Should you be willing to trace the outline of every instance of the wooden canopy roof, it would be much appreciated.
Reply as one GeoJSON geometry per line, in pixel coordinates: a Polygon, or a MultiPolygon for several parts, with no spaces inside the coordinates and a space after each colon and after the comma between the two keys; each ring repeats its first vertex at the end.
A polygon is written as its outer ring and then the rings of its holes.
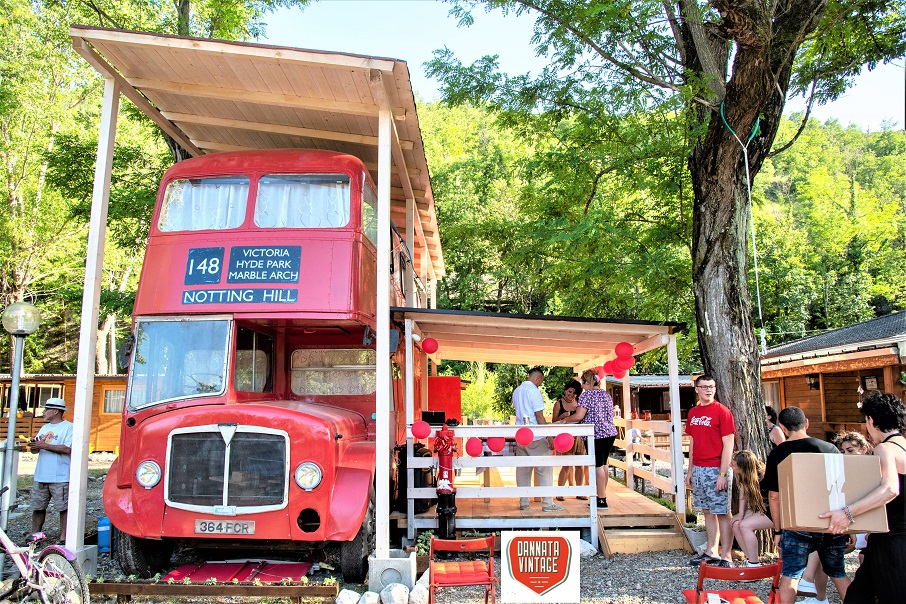
{"type": "Polygon", "coordinates": [[[553,316],[526,315],[411,308],[391,308],[395,320],[413,319],[422,338],[432,337],[438,341],[439,347],[436,356],[444,360],[479,361],[528,365],[565,366],[579,371],[598,366],[615,357],[614,348],[617,343],[624,341],[632,343],[637,354],[667,345],[667,336],[685,328],[684,324],[664,322],[626,321],[553,316]]]}
{"type": "Polygon", "coordinates": [[[416,274],[439,279],[445,272],[429,175],[406,62],[396,59],[124,31],[76,25],[69,30],[76,51],[103,75],[116,80],[127,97],[193,156],[222,151],[286,148],[314,148],[351,154],[361,159],[377,182],[378,112],[383,106],[391,111],[395,128],[392,146],[391,218],[401,233],[405,233],[406,198],[415,198],[416,210],[413,250],[416,274]]]}

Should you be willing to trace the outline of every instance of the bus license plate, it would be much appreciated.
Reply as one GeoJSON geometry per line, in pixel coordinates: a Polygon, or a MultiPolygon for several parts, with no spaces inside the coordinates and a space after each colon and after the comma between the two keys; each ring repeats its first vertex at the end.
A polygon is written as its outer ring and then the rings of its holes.
{"type": "Polygon", "coordinates": [[[237,535],[255,535],[255,521],[210,520],[195,520],[195,525],[194,530],[195,534],[214,534],[237,535]]]}

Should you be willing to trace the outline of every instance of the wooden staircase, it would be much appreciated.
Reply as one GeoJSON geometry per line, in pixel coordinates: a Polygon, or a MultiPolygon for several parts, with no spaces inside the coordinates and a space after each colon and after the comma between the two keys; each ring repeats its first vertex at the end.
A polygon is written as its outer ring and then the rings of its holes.
{"type": "Polygon", "coordinates": [[[614,481],[610,481],[607,488],[609,509],[598,513],[599,544],[602,552],[608,559],[615,554],[628,554],[676,549],[693,551],[683,531],[682,524],[673,511],[614,481]]]}

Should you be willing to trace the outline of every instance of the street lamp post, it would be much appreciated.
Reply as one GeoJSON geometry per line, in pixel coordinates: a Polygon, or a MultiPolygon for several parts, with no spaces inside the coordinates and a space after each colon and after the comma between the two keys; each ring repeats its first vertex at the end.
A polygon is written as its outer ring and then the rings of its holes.
{"type": "Polygon", "coordinates": [[[19,386],[23,352],[24,338],[37,330],[41,320],[41,311],[31,304],[24,302],[16,302],[6,307],[2,314],[2,325],[13,336],[14,344],[13,365],[11,369],[11,386],[8,413],[8,428],[5,449],[2,485],[10,488],[4,492],[0,501],[0,527],[6,531],[9,518],[11,495],[16,492],[17,469],[14,465],[16,414],[18,410],[19,386]]]}

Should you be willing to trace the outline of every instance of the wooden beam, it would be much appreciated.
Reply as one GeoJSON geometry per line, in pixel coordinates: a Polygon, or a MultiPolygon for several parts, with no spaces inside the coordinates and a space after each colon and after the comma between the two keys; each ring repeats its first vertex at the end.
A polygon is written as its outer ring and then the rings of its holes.
{"type": "Polygon", "coordinates": [[[110,65],[91,46],[86,40],[74,36],[73,41],[75,51],[79,54],[101,74],[114,80],[121,92],[167,134],[179,143],[181,147],[194,156],[198,156],[203,154],[177,126],[171,122],[138,91],[134,88],[110,65]]]}
{"type": "Polygon", "coordinates": [[[393,72],[395,60],[321,51],[313,51],[277,46],[221,41],[204,41],[193,38],[168,35],[130,32],[78,25],[73,25],[70,30],[70,36],[83,38],[93,42],[113,42],[117,44],[152,48],[155,52],[170,51],[185,51],[209,53],[226,61],[241,58],[281,63],[291,62],[320,68],[353,69],[365,71],[374,70],[393,72]]]}
{"type": "Polygon", "coordinates": [[[818,373],[831,373],[869,369],[881,368],[887,365],[899,364],[899,355],[890,353],[890,349],[886,348],[882,350],[868,351],[861,353],[851,353],[849,358],[838,360],[833,360],[839,357],[826,357],[824,362],[814,362],[820,359],[809,359],[810,364],[802,364],[802,361],[785,364],[775,368],[771,366],[762,369],[762,380],[818,373]],[[868,356],[863,353],[874,353],[868,356]]]}
{"type": "MultiPolygon", "coordinates": [[[[420,178],[422,173],[418,168],[410,167],[406,170],[411,178],[420,178]]],[[[377,164],[370,162],[363,162],[364,166],[371,172],[375,175],[377,172],[377,164]]]]}
{"type": "MultiPolygon", "coordinates": [[[[180,122],[206,126],[221,127],[294,136],[338,141],[373,146],[377,146],[378,138],[373,136],[361,135],[339,132],[260,122],[253,122],[235,119],[174,112],[161,112],[163,116],[174,122],[180,122]]],[[[409,141],[401,141],[401,145],[407,145],[411,149],[413,143],[409,141]]]]}
{"type": "MultiPolygon", "coordinates": [[[[295,95],[234,88],[227,88],[188,83],[152,79],[130,78],[129,83],[134,87],[141,90],[154,91],[193,97],[199,97],[237,102],[261,104],[299,109],[375,117],[378,111],[378,106],[373,104],[348,102],[321,98],[302,97],[295,95]]],[[[401,107],[392,107],[391,111],[396,121],[405,121],[407,112],[401,107]]]]}

